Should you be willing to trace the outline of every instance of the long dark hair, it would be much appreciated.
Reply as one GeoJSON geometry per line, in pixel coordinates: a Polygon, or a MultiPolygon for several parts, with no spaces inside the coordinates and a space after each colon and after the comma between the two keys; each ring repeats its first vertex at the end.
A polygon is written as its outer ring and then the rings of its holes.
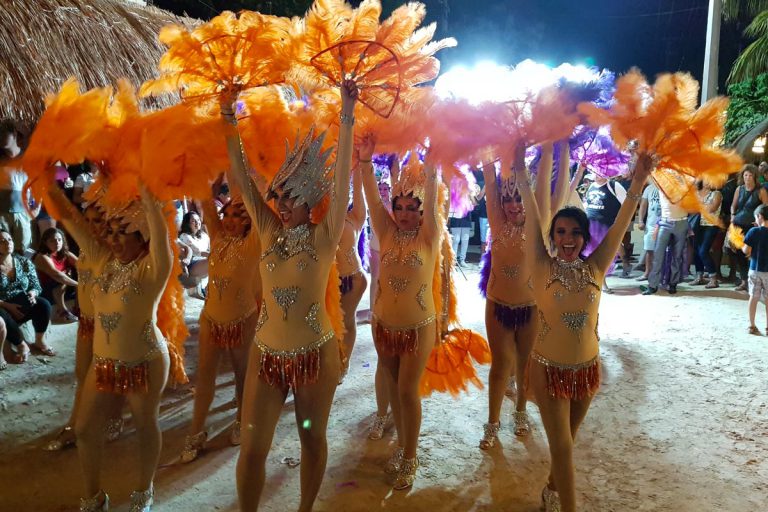
{"type": "Polygon", "coordinates": [[[54,227],[46,229],[41,236],[37,253],[45,255],[51,255],[52,251],[47,246],[47,242],[57,234],[61,235],[63,242],[62,249],[55,255],[60,257],[66,254],[69,250],[66,235],[60,229],[54,227]]]}
{"type": "Polygon", "coordinates": [[[193,211],[190,211],[183,215],[183,219],[181,225],[180,232],[188,234],[196,238],[200,238],[202,237],[201,233],[203,232],[202,225],[202,219],[198,213],[193,211]],[[201,229],[196,233],[192,233],[190,224],[192,216],[197,216],[200,221],[201,229]]]}
{"type": "Polygon", "coordinates": [[[549,230],[549,238],[552,243],[554,240],[554,228],[558,219],[563,218],[573,219],[578,225],[582,233],[584,240],[582,251],[579,255],[581,258],[584,249],[588,246],[591,240],[591,235],[589,229],[589,220],[585,212],[578,208],[572,206],[568,206],[561,209],[553,216],[549,230]]]}

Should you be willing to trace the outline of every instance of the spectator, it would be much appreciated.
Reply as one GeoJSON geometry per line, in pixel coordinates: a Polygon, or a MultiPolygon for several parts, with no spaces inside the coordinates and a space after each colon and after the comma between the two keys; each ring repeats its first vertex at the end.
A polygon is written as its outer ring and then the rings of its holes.
{"type": "Polygon", "coordinates": [[[659,198],[661,210],[661,217],[654,252],[652,267],[648,281],[648,287],[643,290],[643,295],[651,295],[657,292],[661,280],[667,248],[672,247],[671,269],[668,287],[668,292],[674,295],[677,291],[677,285],[680,281],[681,277],[682,258],[689,226],[687,212],[676,204],[672,203],[664,193],[660,191],[659,198]]]}
{"type": "Polygon", "coordinates": [[[76,299],[77,280],[73,279],[78,258],[70,252],[63,232],[56,228],[50,228],[42,234],[39,247],[34,259],[42,289],[42,296],[55,306],[53,318],[62,323],[74,323],[78,318],[67,308],[67,301],[76,299]]]}
{"type": "Polygon", "coordinates": [[[182,270],[185,277],[184,282],[185,286],[195,289],[193,294],[199,298],[204,298],[205,293],[202,289],[201,282],[208,274],[208,259],[210,252],[210,238],[204,230],[200,216],[195,212],[187,212],[183,217],[179,239],[180,245],[186,246],[189,250],[185,252],[187,257],[182,260],[182,270]]]}
{"type": "Polygon", "coordinates": [[[6,325],[7,339],[15,348],[14,362],[21,363],[28,359],[29,349],[20,330],[20,325],[32,319],[35,332],[35,341],[32,346],[45,355],[55,356],[54,350],[45,343],[45,335],[50,322],[51,310],[51,304],[44,298],[39,296],[41,289],[35,268],[32,262],[25,257],[14,253],[14,244],[12,236],[6,231],[0,229],[0,316],[6,325]]]}
{"type": "MultiPolygon", "coordinates": [[[[591,174],[585,177],[585,183],[590,183],[584,195],[584,207],[589,221],[591,240],[584,250],[584,255],[589,256],[602,241],[615,220],[619,210],[626,197],[626,190],[621,184],[614,180],[610,181],[599,175],[591,174]]],[[[612,294],[613,290],[608,286],[607,281],[603,281],[602,292],[612,294]]],[[[615,260],[608,268],[606,276],[612,274],[615,264],[615,260]]]]}
{"type": "MultiPolygon", "coordinates": [[[[453,251],[456,257],[456,264],[460,267],[464,267],[466,263],[466,258],[472,226],[472,220],[471,215],[476,198],[479,194],[480,190],[475,183],[470,183],[470,199],[472,203],[464,214],[453,211],[449,212],[449,230],[451,235],[453,251]]],[[[451,187],[455,186],[451,183],[451,187]]]]}
{"type": "Polygon", "coordinates": [[[758,178],[759,184],[763,184],[768,183],[768,162],[762,160],[758,166],[758,178]]]}
{"type": "Polygon", "coordinates": [[[654,182],[650,182],[643,192],[639,209],[639,229],[645,233],[643,238],[644,260],[644,273],[636,280],[641,281],[647,281],[653,266],[654,250],[656,241],[658,222],[661,216],[661,209],[658,188],[654,182]]]}
{"type": "MultiPolygon", "coordinates": [[[[27,180],[27,175],[21,170],[6,168],[0,175],[0,229],[7,231],[13,237],[13,246],[18,254],[24,254],[29,247],[32,239],[31,220],[36,217],[38,212],[34,211],[31,219],[27,211],[27,207],[23,199],[23,190],[27,180]]],[[[23,152],[24,139],[18,126],[12,121],[7,120],[0,123],[0,166],[4,166],[8,161],[17,157],[23,152]]]]}
{"type": "MultiPolygon", "coordinates": [[[[729,204],[731,205],[739,183],[740,173],[734,173],[729,176],[727,182],[722,186],[720,190],[722,197],[722,205],[726,205],[726,207],[721,207],[720,212],[721,226],[729,226],[731,221],[729,204]]],[[[717,276],[719,281],[733,281],[735,275],[735,271],[732,263],[730,266],[730,275],[724,278],[721,272],[722,258],[725,247],[725,230],[720,230],[715,239],[712,250],[717,276]]]]}
{"type": "MultiPolygon", "coordinates": [[[[696,279],[690,284],[695,285],[706,284],[706,288],[710,289],[719,287],[716,269],[710,253],[713,243],[720,230],[719,226],[709,220],[707,215],[702,215],[699,223],[694,232],[694,262],[697,274],[696,279]],[[704,272],[708,273],[708,283],[705,279],[704,272]]],[[[713,190],[707,183],[698,182],[700,200],[706,212],[710,215],[710,219],[717,219],[720,215],[722,200],[722,194],[717,190],[713,190]]]]}
{"type": "Polygon", "coordinates": [[[479,236],[481,243],[481,255],[485,253],[487,248],[487,238],[489,227],[487,211],[486,198],[485,196],[486,192],[484,177],[481,169],[476,169],[472,171],[480,191],[477,197],[477,203],[473,212],[478,221],[479,236]]]}
{"type": "MultiPolygon", "coordinates": [[[[759,191],[756,180],[757,167],[751,164],[746,164],[741,172],[741,184],[736,191],[730,206],[731,218],[731,224],[737,227],[745,233],[752,227],[754,219],[754,211],[760,203],[759,191]]],[[[731,265],[738,273],[740,281],[735,290],[739,291],[746,291],[748,284],[748,264],[744,253],[739,250],[732,249],[728,252],[731,259],[731,265]]]]}
{"type": "Polygon", "coordinates": [[[84,209],[86,200],[82,195],[87,192],[94,183],[96,178],[97,169],[95,165],[86,161],[82,166],[81,171],[75,176],[72,197],[72,202],[81,209],[84,209]]]}
{"type": "Polygon", "coordinates": [[[216,207],[217,212],[220,212],[224,205],[228,204],[231,201],[229,185],[227,183],[223,183],[220,188],[218,195],[214,199],[214,203],[216,207]]]}
{"type": "Polygon", "coordinates": [[[8,358],[15,358],[15,353],[10,351],[10,347],[6,348],[5,342],[7,334],[6,326],[0,315],[0,371],[7,369],[6,350],[8,350],[7,354],[8,358]]]}
{"type": "Polygon", "coordinates": [[[750,258],[748,278],[749,282],[749,314],[750,326],[748,332],[755,335],[761,335],[760,330],[756,327],[755,320],[758,303],[761,297],[766,303],[767,324],[768,321],[768,206],[760,205],[755,211],[755,219],[757,226],[750,229],[747,233],[744,240],[743,253],[750,258]]]}

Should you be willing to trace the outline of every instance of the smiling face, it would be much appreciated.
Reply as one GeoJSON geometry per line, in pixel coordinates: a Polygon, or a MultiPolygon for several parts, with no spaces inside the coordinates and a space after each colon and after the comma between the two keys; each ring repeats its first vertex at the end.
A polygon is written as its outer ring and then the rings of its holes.
{"type": "Polygon", "coordinates": [[[222,216],[221,223],[226,236],[233,237],[243,237],[248,231],[250,227],[250,218],[244,208],[242,203],[230,203],[221,210],[222,216]]]}
{"type": "Polygon", "coordinates": [[[296,198],[290,196],[290,192],[280,188],[276,190],[275,207],[283,227],[288,229],[296,227],[310,222],[310,212],[309,208],[306,204],[296,205],[296,198]]]}
{"type": "Polygon", "coordinates": [[[585,235],[579,222],[575,219],[571,217],[561,216],[555,220],[552,231],[551,236],[559,258],[567,262],[574,261],[578,258],[585,245],[585,235]]]}
{"type": "Polygon", "coordinates": [[[504,213],[506,221],[518,226],[525,224],[525,212],[520,195],[516,190],[515,193],[512,197],[505,195],[502,198],[502,209],[504,213]]]}
{"type": "Polygon", "coordinates": [[[419,227],[422,217],[422,212],[420,209],[421,204],[419,200],[411,196],[397,196],[393,201],[393,215],[398,228],[404,231],[413,231],[419,227]]]}
{"type": "Polygon", "coordinates": [[[112,219],[106,225],[105,235],[108,244],[115,258],[124,263],[132,261],[138,258],[146,249],[146,244],[139,232],[126,233],[126,226],[121,224],[121,219],[112,219]]]}
{"type": "Polygon", "coordinates": [[[391,189],[389,184],[385,182],[378,182],[378,188],[383,204],[391,204],[391,189]]]}
{"type": "Polygon", "coordinates": [[[189,220],[189,227],[192,235],[196,235],[200,231],[202,227],[202,223],[199,215],[195,213],[191,213],[189,220]]]}

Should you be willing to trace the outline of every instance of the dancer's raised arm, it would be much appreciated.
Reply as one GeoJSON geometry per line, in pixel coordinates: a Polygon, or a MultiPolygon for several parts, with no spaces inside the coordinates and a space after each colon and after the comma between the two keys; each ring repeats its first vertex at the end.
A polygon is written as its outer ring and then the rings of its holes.
{"type": "Polygon", "coordinates": [[[347,213],[356,230],[362,229],[366,219],[366,206],[362,186],[362,174],[359,162],[357,167],[352,170],[352,209],[347,213]]]}
{"type": "Polygon", "coordinates": [[[568,192],[570,184],[570,149],[567,140],[562,140],[558,146],[558,161],[557,174],[554,192],[549,212],[550,220],[558,210],[559,211],[565,204],[569,196],[568,192]]]}
{"type": "Polygon", "coordinates": [[[504,215],[502,209],[501,198],[497,182],[495,165],[493,161],[483,164],[482,170],[485,184],[484,186],[489,225],[493,228],[501,225],[504,220],[504,215]]]}
{"type": "Polygon", "coordinates": [[[603,240],[588,259],[593,261],[598,270],[605,273],[616,255],[619,245],[636,210],[641,197],[644,185],[652,168],[651,158],[646,154],[642,154],[637,157],[630,187],[613,224],[603,240]]]}
{"type": "Polygon", "coordinates": [[[426,231],[427,238],[431,240],[433,236],[437,236],[440,227],[437,200],[437,171],[428,154],[424,164],[425,181],[424,188],[423,226],[426,231]]]}
{"type": "Polygon", "coordinates": [[[529,247],[534,249],[530,255],[534,261],[545,261],[550,257],[545,240],[543,236],[543,228],[537,203],[531,188],[529,174],[525,166],[525,158],[524,160],[525,146],[519,145],[515,155],[515,162],[513,171],[515,175],[516,184],[520,193],[525,211],[526,218],[524,232],[526,237],[530,242],[529,247]]]}
{"type": "Polygon", "coordinates": [[[535,197],[540,217],[539,222],[543,225],[547,225],[552,202],[551,191],[551,186],[553,166],[553,159],[554,147],[552,142],[547,142],[542,145],[542,153],[538,165],[538,169],[536,177],[535,197]]]}
{"type": "Polygon", "coordinates": [[[75,240],[79,246],[84,248],[90,254],[95,256],[94,251],[96,248],[102,246],[101,242],[94,236],[86,220],[83,215],[67,198],[58,186],[52,186],[48,188],[45,200],[54,206],[59,216],[57,219],[63,223],[68,232],[75,240]]]}
{"type": "Polygon", "coordinates": [[[149,236],[149,251],[150,257],[154,263],[153,271],[157,277],[170,276],[173,261],[173,255],[168,236],[168,228],[163,211],[162,203],[141,183],[139,187],[142,209],[147,221],[149,236]]]}
{"type": "Polygon", "coordinates": [[[329,212],[329,218],[330,226],[337,231],[340,237],[341,231],[348,205],[350,174],[354,144],[353,136],[354,118],[354,109],[358,95],[358,89],[354,80],[345,80],[341,85],[341,93],[342,103],[340,117],[340,126],[334,177],[334,185],[329,212]]]}
{"type": "Polygon", "coordinates": [[[367,135],[358,149],[359,168],[357,172],[362,173],[362,183],[370,217],[371,226],[377,236],[381,236],[390,227],[394,228],[394,222],[387,209],[383,204],[376,180],[374,176],[373,168],[371,159],[375,148],[375,140],[372,136],[367,135]]]}

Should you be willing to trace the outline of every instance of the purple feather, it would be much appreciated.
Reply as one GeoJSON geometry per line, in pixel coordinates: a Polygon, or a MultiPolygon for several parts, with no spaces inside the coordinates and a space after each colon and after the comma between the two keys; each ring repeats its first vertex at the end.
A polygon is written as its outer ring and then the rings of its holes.
{"type": "Polygon", "coordinates": [[[365,272],[370,273],[370,250],[368,233],[366,228],[364,226],[358,239],[357,250],[362,263],[363,268],[365,272]]]}
{"type": "Polygon", "coordinates": [[[477,185],[476,179],[469,169],[470,168],[464,166],[458,169],[460,176],[453,176],[451,180],[450,193],[450,209],[452,217],[462,218],[475,208],[470,199],[470,190],[477,185]]]}
{"type": "Polygon", "coordinates": [[[478,287],[483,297],[487,299],[487,289],[489,281],[492,263],[490,244],[489,243],[486,252],[481,256],[480,267],[480,279],[478,283],[478,287]]]}

